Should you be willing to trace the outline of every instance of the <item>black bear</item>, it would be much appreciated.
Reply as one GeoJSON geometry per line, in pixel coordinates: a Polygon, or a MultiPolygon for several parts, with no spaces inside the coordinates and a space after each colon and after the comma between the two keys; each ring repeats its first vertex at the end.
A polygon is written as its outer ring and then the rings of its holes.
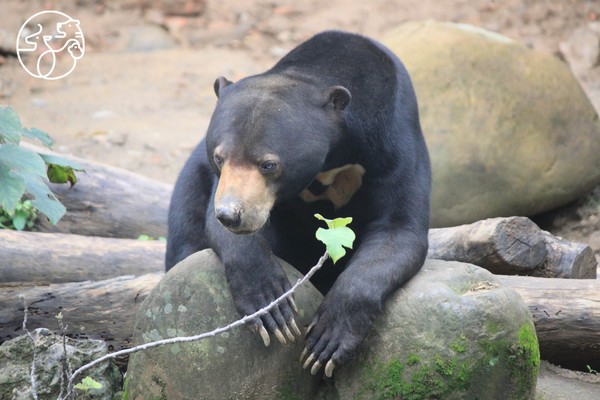
{"type": "MultiPolygon", "coordinates": [[[[233,83],[222,77],[216,80],[214,87],[218,100],[205,137],[191,154],[176,183],[169,212],[166,270],[192,253],[211,247],[223,262],[233,298],[240,315],[248,315],[265,306],[289,289],[290,285],[275,256],[282,258],[304,273],[315,264],[324,251],[324,246],[315,239],[315,231],[321,223],[312,216],[317,212],[328,218],[353,217],[352,227],[357,237],[353,251],[334,266],[326,265],[313,278],[314,285],[326,295],[306,333],[305,367],[311,365],[313,375],[325,364],[325,374],[330,377],[334,369],[352,358],[391,294],[418,272],[424,262],[428,245],[430,174],[429,158],[419,121],[416,97],[408,74],[400,60],[381,44],[359,35],[327,30],[295,48],[268,71],[233,83]]],[[[296,305],[292,300],[280,304],[253,324],[267,346],[273,333],[283,343],[300,335],[294,316],[296,305]]]]}

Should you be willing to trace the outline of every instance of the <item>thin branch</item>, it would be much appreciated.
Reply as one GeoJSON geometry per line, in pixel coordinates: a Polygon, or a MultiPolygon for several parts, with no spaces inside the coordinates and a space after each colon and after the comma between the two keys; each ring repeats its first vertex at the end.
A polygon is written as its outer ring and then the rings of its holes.
{"type": "Polygon", "coordinates": [[[212,331],[193,336],[170,338],[148,343],[130,348],[107,354],[77,369],[69,379],[68,390],[65,400],[72,393],[74,380],[78,376],[84,371],[97,365],[109,359],[151,348],[169,344],[190,342],[212,337],[230,330],[233,328],[243,325],[252,320],[268,312],[282,301],[293,294],[297,288],[303,284],[315,274],[323,265],[329,256],[326,252],[319,260],[317,264],[309,270],[307,274],[293,285],[292,288],[265,307],[226,326],[218,328],[212,331]]]}
{"type": "Polygon", "coordinates": [[[24,315],[23,322],[22,326],[24,331],[25,331],[32,343],[33,350],[32,351],[33,357],[31,366],[30,377],[32,396],[34,400],[38,400],[36,385],[35,371],[36,367],[36,355],[37,357],[36,350],[35,340],[31,332],[27,329],[28,309],[27,304],[23,295],[19,295],[19,297],[22,301],[24,306],[24,315]]]}

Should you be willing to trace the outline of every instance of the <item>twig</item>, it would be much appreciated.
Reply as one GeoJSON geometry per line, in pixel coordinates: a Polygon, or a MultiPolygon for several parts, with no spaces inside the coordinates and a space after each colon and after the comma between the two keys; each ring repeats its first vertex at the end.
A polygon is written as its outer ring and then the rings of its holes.
{"type": "Polygon", "coordinates": [[[22,300],[24,307],[24,316],[22,325],[23,329],[27,334],[32,343],[33,350],[32,351],[33,357],[31,367],[30,376],[32,396],[34,400],[38,400],[37,392],[36,387],[35,368],[36,364],[36,355],[37,357],[36,350],[35,340],[30,332],[27,328],[28,311],[28,307],[24,297],[22,294],[18,296],[22,300]]]}
{"type": "Polygon", "coordinates": [[[59,326],[61,333],[64,358],[62,368],[60,379],[60,390],[58,398],[61,398],[65,389],[65,377],[70,378],[72,375],[72,369],[68,354],[67,346],[66,342],[67,342],[66,334],[68,326],[64,324],[63,320],[62,311],[56,316],[59,326]],[[66,373],[64,372],[66,368],[66,373]]]}
{"type": "MultiPolygon", "coordinates": [[[[321,268],[329,256],[326,252],[319,260],[317,264],[309,270],[307,274],[296,282],[289,290],[265,307],[226,326],[218,328],[212,331],[193,336],[170,338],[148,343],[130,348],[107,354],[93,361],[78,368],[71,376],[69,380],[67,393],[65,399],[69,398],[72,392],[75,379],[84,371],[97,365],[109,359],[160,346],[169,344],[190,342],[212,337],[225,332],[242,325],[266,313],[285,299],[294,293],[297,288],[306,282],[317,271],[321,268]]],[[[60,397],[56,400],[63,400],[60,397]]]]}

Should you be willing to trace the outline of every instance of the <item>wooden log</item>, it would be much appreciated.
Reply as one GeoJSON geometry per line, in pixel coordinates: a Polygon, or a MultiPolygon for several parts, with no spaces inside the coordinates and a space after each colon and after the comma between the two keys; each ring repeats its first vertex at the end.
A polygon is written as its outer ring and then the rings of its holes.
{"type": "MultiPolygon", "coordinates": [[[[70,233],[91,236],[98,236],[122,238],[136,238],[143,233],[153,237],[166,236],[168,206],[173,186],[118,168],[71,156],[64,156],[84,166],[86,173],[77,173],[78,183],[72,187],[67,184],[50,184],[51,189],[67,209],[65,216],[54,226],[49,223],[46,218],[40,218],[39,230],[45,232],[70,233]]],[[[22,144],[26,147],[41,153],[53,153],[49,150],[28,144],[22,144]]]]}
{"type": "MultiPolygon", "coordinates": [[[[28,329],[43,327],[58,330],[55,315],[62,311],[65,321],[69,326],[67,332],[70,336],[105,339],[114,350],[131,346],[131,336],[136,313],[141,302],[162,277],[162,273],[153,273],[137,277],[127,276],[101,281],[32,286],[4,287],[0,289],[0,343],[22,333],[23,307],[18,294],[23,294],[29,306],[31,315],[28,320],[28,329]]],[[[498,283],[516,289],[532,312],[543,359],[568,368],[586,370],[586,365],[600,371],[600,280],[572,280],[509,276],[497,276],[498,283]]]]}
{"type": "Polygon", "coordinates": [[[129,239],[104,238],[54,233],[20,232],[5,230],[0,230],[0,285],[5,285],[10,282],[24,282],[40,284],[78,282],[90,280],[97,281],[127,275],[141,275],[147,273],[164,271],[164,263],[165,243],[158,241],[144,241],[129,239]]]}
{"type": "Polygon", "coordinates": [[[67,335],[71,337],[101,339],[106,341],[111,351],[131,347],[131,340],[136,314],[140,304],[162,278],[162,272],[138,276],[125,276],[102,281],[44,285],[38,286],[2,287],[0,291],[0,343],[24,333],[22,326],[24,313],[23,302],[19,297],[21,293],[28,305],[29,315],[26,327],[30,330],[40,327],[45,327],[56,332],[60,331],[55,316],[62,311],[63,321],[67,326],[67,335]]]}
{"type": "MultiPolygon", "coordinates": [[[[36,282],[42,284],[106,279],[119,276],[163,271],[165,242],[107,238],[73,235],[8,231],[0,229],[0,282],[36,282]]],[[[430,231],[430,246],[429,257],[468,262],[481,266],[495,273],[520,273],[548,277],[595,278],[596,262],[589,246],[563,241],[545,232],[532,229],[536,226],[526,218],[506,218],[481,221],[474,224],[453,228],[434,229],[430,231]]]]}
{"type": "Polygon", "coordinates": [[[543,278],[508,276],[496,276],[498,282],[504,286],[513,288],[517,291],[532,312],[539,342],[542,358],[565,368],[587,371],[587,365],[596,370],[600,370],[600,280],[547,279],[543,278]]]}
{"type": "Polygon", "coordinates": [[[593,251],[590,247],[584,244],[566,242],[543,231],[529,219],[524,217],[512,217],[508,218],[493,218],[455,227],[435,229],[429,230],[429,247],[428,258],[468,262],[482,267],[496,274],[516,274],[536,276],[587,279],[596,277],[596,262],[593,251]]]}
{"type": "MultiPolygon", "coordinates": [[[[494,218],[456,227],[429,230],[430,248],[428,257],[473,263],[498,274],[526,274],[534,276],[580,278],[596,278],[596,263],[593,252],[589,246],[562,241],[543,231],[529,219],[522,217],[494,218]]],[[[78,174],[80,180],[72,189],[67,185],[51,185],[54,192],[67,208],[67,213],[57,225],[53,226],[41,217],[39,230],[46,232],[58,232],[94,236],[136,238],[142,233],[157,237],[167,235],[167,216],[172,186],[117,168],[82,159],[70,157],[84,166],[87,172],[78,174]]],[[[45,149],[30,145],[24,145],[38,152],[49,152],[45,149]]]]}

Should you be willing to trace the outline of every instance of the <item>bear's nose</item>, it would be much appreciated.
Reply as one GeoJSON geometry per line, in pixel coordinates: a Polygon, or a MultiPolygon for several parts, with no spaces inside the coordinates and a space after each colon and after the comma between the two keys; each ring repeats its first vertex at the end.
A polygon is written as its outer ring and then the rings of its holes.
{"type": "Polygon", "coordinates": [[[216,216],[222,225],[229,229],[234,229],[238,228],[241,224],[241,214],[240,210],[236,207],[230,205],[228,206],[220,206],[216,208],[216,216]]]}

